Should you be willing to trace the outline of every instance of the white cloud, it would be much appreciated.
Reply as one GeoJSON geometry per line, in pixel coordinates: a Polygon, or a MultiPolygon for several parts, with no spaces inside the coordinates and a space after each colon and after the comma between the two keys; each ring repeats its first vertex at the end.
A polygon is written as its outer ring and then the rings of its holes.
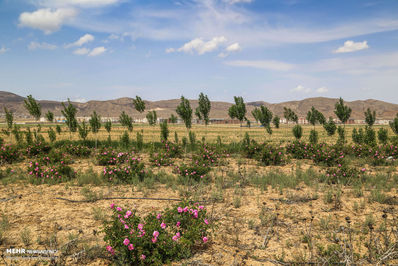
{"type": "Polygon", "coordinates": [[[0,48],[0,54],[3,54],[9,50],[10,49],[8,49],[3,46],[0,48]]]}
{"type": "Polygon", "coordinates": [[[72,8],[61,8],[57,9],[43,8],[44,9],[39,9],[33,12],[24,12],[20,14],[19,19],[19,25],[23,27],[29,27],[42,30],[45,34],[49,34],[54,32],[60,29],[60,28],[64,23],[77,15],[77,11],[72,8]]]}
{"type": "Polygon", "coordinates": [[[93,41],[96,38],[92,35],[90,34],[86,34],[81,37],[76,42],[66,45],[65,48],[67,48],[75,46],[79,47],[86,43],[93,41]]]}
{"type": "Polygon", "coordinates": [[[321,88],[316,89],[316,92],[322,94],[323,93],[327,93],[328,92],[328,88],[324,87],[319,87],[321,88]]]}
{"type": "Polygon", "coordinates": [[[49,50],[53,50],[57,48],[57,46],[55,45],[44,42],[41,43],[37,42],[33,42],[33,41],[28,45],[28,49],[31,50],[42,49],[49,50]]]}
{"type": "Polygon", "coordinates": [[[241,49],[241,48],[239,44],[240,43],[234,43],[230,45],[226,48],[226,51],[230,52],[234,52],[242,50],[241,49]]]}
{"type": "Polygon", "coordinates": [[[175,52],[175,49],[173,48],[166,48],[165,51],[167,53],[171,53],[175,52]]]}
{"type": "Polygon", "coordinates": [[[73,6],[85,8],[93,8],[105,6],[115,4],[121,1],[119,0],[41,0],[40,3],[42,6],[53,7],[62,7],[73,6]]]}
{"type": "Polygon", "coordinates": [[[250,3],[254,0],[224,0],[224,2],[231,4],[244,3],[250,3]]]}
{"type": "Polygon", "coordinates": [[[97,47],[91,50],[91,52],[87,55],[90,56],[97,56],[105,52],[106,52],[106,48],[102,46],[101,47],[97,47]]]}
{"type": "Polygon", "coordinates": [[[281,71],[286,71],[291,70],[294,66],[294,65],[287,63],[279,61],[271,60],[237,60],[233,61],[228,61],[224,63],[231,66],[244,67],[249,67],[268,70],[281,71]]]}
{"type": "Polygon", "coordinates": [[[80,48],[73,51],[73,53],[77,55],[84,55],[89,53],[90,51],[89,49],[85,48],[80,48]]]}
{"type": "Polygon", "coordinates": [[[192,53],[196,51],[199,55],[201,55],[205,53],[213,51],[219,48],[220,44],[224,43],[228,40],[223,36],[218,36],[220,37],[215,37],[210,40],[206,42],[199,38],[194,39],[180,47],[177,51],[182,52],[188,53],[192,53]]]}
{"type": "Polygon", "coordinates": [[[307,93],[311,92],[311,89],[309,88],[307,88],[301,85],[299,85],[290,91],[295,92],[300,92],[307,93]]]}
{"type": "Polygon", "coordinates": [[[353,41],[349,40],[345,42],[343,46],[339,47],[338,49],[333,52],[338,53],[344,53],[353,52],[365,49],[368,49],[369,47],[367,43],[367,41],[359,42],[355,42],[353,41]]]}

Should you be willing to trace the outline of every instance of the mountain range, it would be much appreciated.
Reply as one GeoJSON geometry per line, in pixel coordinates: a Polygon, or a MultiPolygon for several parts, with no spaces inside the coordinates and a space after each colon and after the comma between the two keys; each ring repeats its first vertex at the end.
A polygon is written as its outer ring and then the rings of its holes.
{"type": "MultiPolygon", "coordinates": [[[[78,111],[76,115],[80,117],[89,116],[94,110],[103,117],[118,117],[123,110],[137,120],[145,117],[147,111],[151,110],[155,110],[159,118],[166,118],[175,113],[176,106],[180,103],[180,99],[176,99],[155,101],[145,101],[146,107],[146,111],[141,114],[134,109],[132,102],[132,98],[125,97],[116,99],[103,101],[93,100],[85,102],[72,102],[78,111]]],[[[278,103],[270,103],[262,101],[250,102],[246,103],[247,113],[248,119],[253,119],[251,112],[254,108],[263,105],[267,107],[276,115],[283,117],[283,111],[284,107],[290,108],[297,113],[299,117],[305,118],[307,112],[313,106],[320,111],[327,117],[335,117],[334,112],[334,106],[338,99],[334,98],[317,97],[296,101],[290,101],[278,103]]],[[[398,104],[390,103],[378,100],[369,99],[365,100],[347,101],[345,102],[352,110],[351,118],[360,120],[364,119],[364,111],[368,108],[376,111],[377,119],[393,119],[398,112],[398,104]]],[[[13,112],[15,117],[19,119],[30,119],[29,115],[27,111],[24,107],[24,101],[26,98],[10,92],[4,91],[0,91],[0,113],[3,113],[4,107],[6,107],[13,112]]],[[[211,101],[211,107],[210,118],[228,119],[228,109],[233,103],[218,101],[211,101]]],[[[43,114],[49,110],[57,116],[61,116],[62,102],[47,100],[39,100],[43,114]]],[[[194,109],[198,106],[198,100],[190,100],[191,107],[194,109]]]]}

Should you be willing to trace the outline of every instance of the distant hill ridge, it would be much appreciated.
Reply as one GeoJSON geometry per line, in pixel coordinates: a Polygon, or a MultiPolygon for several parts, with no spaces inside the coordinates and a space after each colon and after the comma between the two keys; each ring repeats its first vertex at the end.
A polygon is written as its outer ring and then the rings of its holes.
{"type": "MultiPolygon", "coordinates": [[[[274,114],[283,117],[283,107],[290,108],[297,113],[299,117],[305,118],[307,112],[313,106],[320,111],[327,117],[331,116],[335,118],[334,111],[334,106],[338,99],[334,98],[317,97],[315,98],[309,98],[298,101],[290,101],[273,104],[262,101],[250,102],[246,103],[248,119],[253,119],[251,112],[254,108],[263,105],[267,106],[274,114]]],[[[78,102],[73,102],[78,111],[77,116],[89,116],[94,110],[104,117],[118,117],[123,110],[128,114],[137,119],[145,118],[146,112],[140,114],[134,108],[132,102],[132,98],[124,97],[116,99],[103,101],[93,100],[84,103],[78,102]]],[[[398,112],[398,104],[394,104],[377,100],[370,99],[365,101],[359,100],[350,102],[346,101],[347,105],[352,108],[352,113],[351,118],[360,120],[364,119],[364,111],[368,108],[376,111],[377,119],[393,119],[398,112]]],[[[28,114],[23,104],[25,97],[20,96],[10,92],[0,91],[0,113],[3,113],[4,106],[11,110],[18,117],[28,117],[28,114]]],[[[159,118],[166,118],[175,113],[176,106],[180,103],[180,99],[170,99],[172,100],[146,101],[146,111],[151,110],[156,110],[159,118]]],[[[217,101],[211,101],[212,106],[210,116],[210,118],[228,119],[228,109],[233,103],[217,101]]],[[[43,115],[49,110],[57,116],[61,116],[62,105],[60,101],[40,100],[43,115]]],[[[190,100],[191,106],[194,110],[198,104],[198,100],[190,100]]]]}

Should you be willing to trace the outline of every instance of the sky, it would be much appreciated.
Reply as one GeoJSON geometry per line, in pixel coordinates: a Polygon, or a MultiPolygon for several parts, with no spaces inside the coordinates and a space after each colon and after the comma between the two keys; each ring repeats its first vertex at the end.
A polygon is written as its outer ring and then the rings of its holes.
{"type": "Polygon", "coordinates": [[[139,96],[147,100],[161,100],[178,98],[182,96],[192,99],[198,98],[200,92],[207,94],[211,100],[233,102],[233,96],[243,96],[245,101],[264,101],[272,103],[315,97],[342,97],[349,101],[355,100],[376,99],[398,104],[398,0],[336,0],[330,1],[308,0],[92,0],[0,0],[0,90],[13,92],[22,96],[32,95],[37,99],[87,101],[139,96]]]}

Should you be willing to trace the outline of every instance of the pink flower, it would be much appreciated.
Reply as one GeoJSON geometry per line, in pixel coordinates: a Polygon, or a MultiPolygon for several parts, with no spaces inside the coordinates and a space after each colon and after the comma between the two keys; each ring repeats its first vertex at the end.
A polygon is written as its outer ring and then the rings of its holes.
{"type": "Polygon", "coordinates": [[[199,209],[203,210],[204,209],[204,205],[203,207],[202,205],[198,207],[199,209]]]}
{"type": "Polygon", "coordinates": [[[124,225],[125,229],[129,229],[129,226],[126,224],[124,225]]]}
{"type": "Polygon", "coordinates": [[[134,250],[134,248],[133,244],[129,244],[128,249],[130,250],[134,250]]]}
{"type": "Polygon", "coordinates": [[[130,242],[129,239],[125,238],[123,242],[123,244],[127,246],[130,242]]]}
{"type": "Polygon", "coordinates": [[[158,221],[160,219],[162,215],[160,214],[158,214],[157,217],[158,221]]]}
{"type": "Polygon", "coordinates": [[[182,210],[185,212],[188,212],[188,207],[186,207],[182,210]]]}
{"type": "Polygon", "coordinates": [[[181,235],[180,232],[177,232],[176,235],[179,239],[181,235]]]}
{"type": "Polygon", "coordinates": [[[178,241],[178,238],[175,234],[172,238],[173,241],[178,241]]]}
{"type": "Polygon", "coordinates": [[[166,224],[162,222],[161,224],[161,228],[164,229],[166,228],[166,224]]]}
{"type": "Polygon", "coordinates": [[[118,207],[117,208],[116,207],[117,211],[122,211],[122,208],[118,207]]]}
{"type": "Polygon", "coordinates": [[[152,242],[155,243],[157,242],[157,238],[155,236],[153,239],[152,237],[152,242]]]}
{"type": "Polygon", "coordinates": [[[203,237],[203,241],[205,244],[208,240],[208,238],[207,237],[203,237]]]}
{"type": "Polygon", "coordinates": [[[206,219],[204,219],[205,224],[209,224],[208,220],[206,219]]]}
{"type": "Polygon", "coordinates": [[[155,231],[154,230],[153,235],[156,239],[159,235],[159,232],[158,231],[155,231]]]}
{"type": "Polygon", "coordinates": [[[138,224],[138,229],[141,230],[143,229],[143,224],[138,224]]]}
{"type": "Polygon", "coordinates": [[[177,208],[177,209],[179,213],[182,213],[183,211],[184,210],[180,207],[177,208]]]}
{"type": "Polygon", "coordinates": [[[112,247],[111,246],[107,246],[106,248],[108,252],[110,252],[113,256],[115,253],[112,247]]]}
{"type": "Polygon", "coordinates": [[[141,260],[145,260],[146,258],[146,257],[143,253],[141,256],[141,260]]]}
{"type": "Polygon", "coordinates": [[[176,227],[179,227],[181,223],[180,222],[179,220],[176,224],[176,227]]]}

